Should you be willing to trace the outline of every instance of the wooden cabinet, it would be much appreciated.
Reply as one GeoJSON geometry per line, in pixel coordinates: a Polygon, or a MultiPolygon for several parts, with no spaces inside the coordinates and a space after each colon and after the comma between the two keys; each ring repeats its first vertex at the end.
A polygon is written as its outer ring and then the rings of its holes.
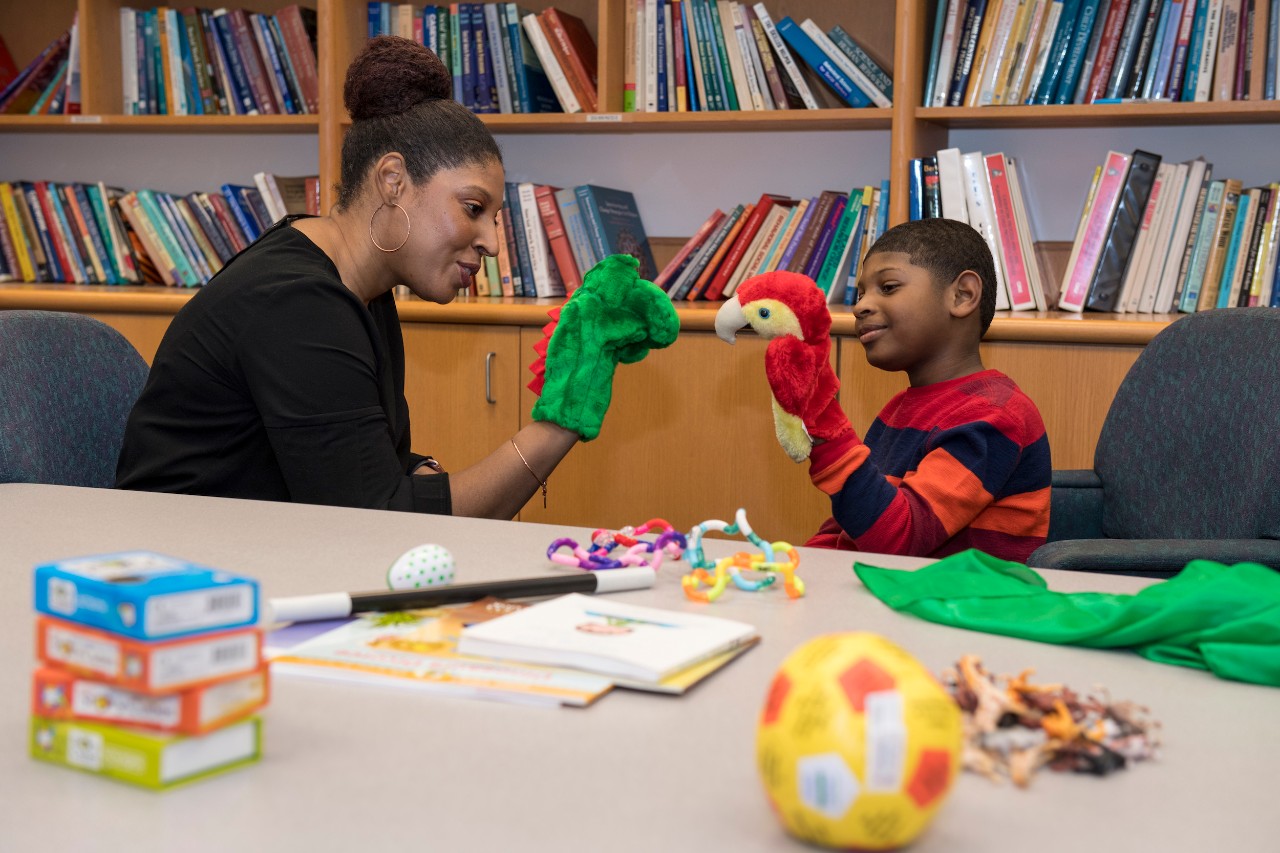
{"type": "Polygon", "coordinates": [[[461,470],[479,461],[518,431],[520,420],[520,388],[521,330],[514,326],[468,325],[405,322],[403,326],[406,364],[405,394],[410,406],[413,450],[434,456],[447,470],[461,470]]]}

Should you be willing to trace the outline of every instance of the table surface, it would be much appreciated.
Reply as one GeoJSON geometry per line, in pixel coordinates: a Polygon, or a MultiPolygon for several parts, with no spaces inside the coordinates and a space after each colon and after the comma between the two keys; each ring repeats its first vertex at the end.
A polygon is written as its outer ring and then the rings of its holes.
{"type": "MultiPolygon", "coordinates": [[[[458,582],[536,575],[556,570],[543,556],[552,538],[588,533],[574,528],[370,511],[33,485],[0,485],[0,696],[0,850],[345,850],[416,842],[431,850],[800,850],[769,810],[755,768],[755,724],[772,674],[791,649],[819,633],[867,629],[898,642],[936,673],[965,653],[977,653],[994,673],[1035,667],[1038,680],[1087,689],[1104,684],[1113,695],[1148,705],[1163,724],[1162,756],[1104,779],[1042,771],[1027,791],[964,774],[914,851],[1254,851],[1280,848],[1280,813],[1271,790],[1280,757],[1280,691],[1219,680],[1205,672],[1155,664],[1130,653],[1057,647],[940,626],[896,614],[870,595],[851,572],[851,554],[802,549],[807,598],[732,591],[712,606],[689,603],[680,592],[678,568],[664,567],[654,589],[618,594],[620,600],[741,619],[758,626],[764,642],[682,698],[615,690],[587,709],[542,708],[277,677],[265,717],[263,762],[160,794],[34,761],[28,757],[26,734],[33,653],[32,566],[55,559],[130,549],[151,549],[257,577],[267,596],[378,588],[389,564],[406,549],[429,541],[447,546],[458,560],[458,582]]],[[[1046,571],[1051,589],[1135,592],[1149,581],[1046,571]]],[[[925,561],[875,556],[866,562],[909,569],[925,561]]],[[[735,543],[710,541],[708,555],[730,554],[735,543]]]]}

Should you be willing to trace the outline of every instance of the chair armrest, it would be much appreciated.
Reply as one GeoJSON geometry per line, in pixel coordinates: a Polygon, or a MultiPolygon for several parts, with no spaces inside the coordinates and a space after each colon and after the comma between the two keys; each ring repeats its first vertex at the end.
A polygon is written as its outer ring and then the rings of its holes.
{"type": "Polygon", "coordinates": [[[1052,471],[1050,521],[1048,541],[1052,543],[1061,540],[1100,539],[1105,537],[1102,529],[1103,497],[1102,482],[1093,469],[1071,469],[1052,471]]]}
{"type": "Polygon", "coordinates": [[[1051,542],[1036,550],[1026,562],[1030,567],[1075,570],[1163,578],[1171,577],[1192,560],[1205,559],[1226,564],[1252,561],[1280,571],[1280,541],[1267,539],[1196,540],[1184,539],[1138,540],[1090,539],[1051,542]]]}

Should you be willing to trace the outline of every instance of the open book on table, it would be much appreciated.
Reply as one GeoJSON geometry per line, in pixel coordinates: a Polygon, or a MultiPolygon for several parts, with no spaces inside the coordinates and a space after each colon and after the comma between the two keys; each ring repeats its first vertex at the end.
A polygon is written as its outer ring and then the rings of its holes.
{"type": "Polygon", "coordinates": [[[723,657],[725,661],[760,639],[757,630],[749,624],[712,616],[626,604],[601,597],[572,594],[541,602],[485,622],[467,626],[458,643],[459,653],[507,660],[576,668],[635,683],[635,686],[656,685],[711,659],[723,657]]]}
{"type": "Polygon", "coordinates": [[[311,677],[341,682],[397,686],[473,698],[494,699],[528,704],[586,706],[613,687],[611,679],[583,671],[461,656],[455,646],[465,624],[481,622],[523,607],[491,598],[459,607],[387,613],[371,613],[318,630],[316,623],[299,623],[274,632],[267,638],[267,650],[275,675],[311,677]]]}

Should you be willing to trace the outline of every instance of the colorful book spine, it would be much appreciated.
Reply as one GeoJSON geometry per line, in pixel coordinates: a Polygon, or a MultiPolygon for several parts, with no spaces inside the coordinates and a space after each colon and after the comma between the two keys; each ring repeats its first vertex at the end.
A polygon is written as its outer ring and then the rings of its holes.
{"type": "Polygon", "coordinates": [[[863,92],[834,60],[828,56],[801,26],[787,16],[781,19],[777,25],[778,32],[809,67],[815,71],[838,95],[852,107],[859,108],[873,105],[871,99],[863,92]]]}
{"type": "Polygon", "coordinates": [[[984,156],[992,200],[992,209],[1011,310],[1032,310],[1036,307],[1030,279],[1030,265],[1036,261],[1024,255],[1009,180],[1007,163],[1003,152],[984,156]]]}
{"type": "Polygon", "coordinates": [[[1108,230],[1118,205],[1132,156],[1111,150],[1107,156],[1080,236],[1076,242],[1065,273],[1058,307],[1062,310],[1080,312],[1084,309],[1091,284],[1103,250],[1108,230]]]}

